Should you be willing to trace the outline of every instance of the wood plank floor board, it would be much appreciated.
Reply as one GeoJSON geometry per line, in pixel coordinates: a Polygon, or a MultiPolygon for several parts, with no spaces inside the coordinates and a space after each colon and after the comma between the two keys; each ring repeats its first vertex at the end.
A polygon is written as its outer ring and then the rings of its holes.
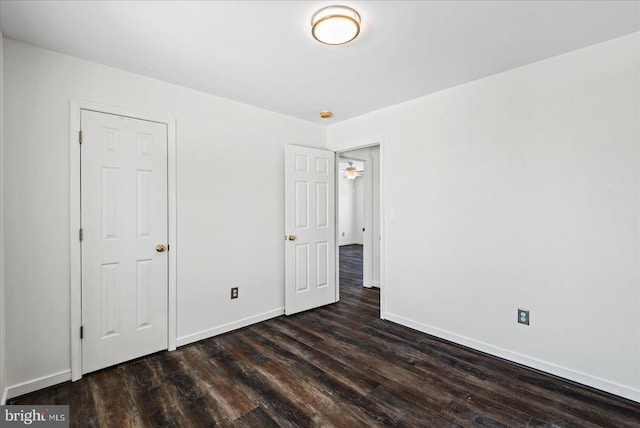
{"type": "Polygon", "coordinates": [[[167,410],[167,406],[163,405],[163,396],[157,381],[155,381],[153,373],[149,367],[146,360],[142,360],[136,364],[131,364],[123,367],[123,378],[125,382],[126,391],[132,396],[134,403],[145,403],[144,406],[135,406],[141,425],[148,426],[177,426],[171,415],[167,410]]]}
{"type": "Polygon", "coordinates": [[[313,426],[314,412],[305,413],[300,411],[296,405],[296,400],[291,390],[280,389],[267,378],[260,375],[259,370],[262,365],[267,363],[268,359],[262,358],[256,367],[253,362],[244,361],[238,357],[237,341],[232,340],[234,335],[221,335],[219,342],[211,346],[218,346],[224,350],[222,355],[226,363],[230,368],[229,374],[243,390],[256,397],[256,401],[279,426],[286,427],[298,427],[313,426]]]}
{"type": "MultiPolygon", "coordinates": [[[[454,361],[450,358],[446,358],[443,362],[438,363],[438,359],[430,358],[425,361],[432,364],[425,370],[420,369],[421,353],[424,349],[424,345],[415,350],[415,343],[403,342],[392,348],[389,352],[395,352],[397,359],[395,364],[401,364],[408,370],[423,370],[419,377],[423,379],[431,379],[430,386],[431,390],[438,391],[438,396],[447,396],[451,398],[461,397],[468,398],[470,393],[469,386],[470,376],[483,380],[488,376],[454,361]],[[461,386],[456,389],[456,384],[461,386]]],[[[511,410],[507,412],[497,412],[501,419],[516,425],[523,425],[531,419],[530,415],[521,413],[516,410],[511,410]],[[515,418],[519,414],[519,418],[515,418]]],[[[494,408],[499,406],[498,401],[484,405],[483,410],[494,408]]],[[[370,337],[372,341],[376,334],[370,337]]],[[[377,342],[373,342],[374,349],[377,342]]],[[[371,330],[377,333],[377,329],[371,330]]],[[[476,390],[482,392],[480,388],[476,390]]]]}
{"type": "Polygon", "coordinates": [[[265,428],[276,428],[281,427],[260,407],[256,407],[256,408],[237,419],[230,426],[234,428],[254,428],[258,427],[265,428]]]}
{"type": "MultiPolygon", "coordinates": [[[[416,347],[415,344],[404,342],[394,342],[389,340],[381,339],[377,331],[372,330],[375,334],[366,334],[352,330],[347,333],[343,326],[337,323],[330,326],[332,331],[336,334],[342,334],[339,340],[360,342],[360,347],[371,351],[372,354],[377,356],[381,353],[385,353],[389,354],[390,358],[395,358],[396,364],[401,366],[410,371],[419,371],[420,363],[423,359],[425,363],[439,362],[431,356],[428,360],[424,358],[427,349],[424,346],[416,347]]],[[[449,357],[448,355],[439,355],[438,357],[445,360],[436,365],[432,365],[431,369],[422,374],[427,375],[431,372],[445,375],[449,378],[454,377],[458,377],[466,381],[471,377],[475,377],[481,380],[486,379],[487,375],[481,371],[467,364],[463,361],[459,361],[449,357]]],[[[325,316],[325,322],[331,323],[332,321],[325,316]]]]}
{"type": "Polygon", "coordinates": [[[417,370],[424,370],[426,375],[434,376],[442,382],[443,388],[454,387],[461,388],[466,399],[466,407],[472,410],[476,410],[506,424],[514,424],[524,423],[525,419],[533,420],[537,419],[537,415],[544,415],[545,418],[560,417],[567,412],[574,414],[574,420],[580,420],[583,426],[588,426],[589,419],[585,417],[584,408],[561,409],[561,402],[537,393],[529,388],[522,388],[520,384],[514,383],[513,379],[497,373],[491,377],[478,376],[474,373],[469,374],[467,370],[463,369],[458,372],[460,366],[455,360],[445,359],[445,364],[450,364],[454,369],[443,377],[437,367],[430,363],[434,361],[438,362],[438,357],[416,363],[417,370]],[[513,417],[520,413],[520,420],[514,422],[513,417]],[[532,396],[537,398],[533,401],[529,400],[532,396]],[[496,414],[495,409],[500,409],[496,414]],[[511,385],[517,387],[512,389],[511,385]]]}
{"type": "Polygon", "coordinates": [[[463,426],[481,426],[501,428],[510,426],[501,423],[489,417],[485,414],[476,411],[472,408],[465,405],[457,401],[452,401],[442,413],[442,416],[463,426]]]}
{"type": "Polygon", "coordinates": [[[367,414],[366,410],[353,405],[347,405],[353,395],[357,395],[356,391],[344,383],[326,376],[324,372],[303,359],[298,357],[265,338],[257,335],[240,333],[234,337],[247,344],[245,348],[234,342],[234,350],[244,349],[249,355],[242,356],[249,359],[251,355],[262,354],[271,356],[268,362],[261,366],[261,373],[282,389],[294,391],[295,400],[300,400],[299,405],[313,406],[318,408],[318,414],[330,415],[327,422],[331,424],[339,423],[351,426],[363,426],[370,422],[371,415],[367,414]],[[331,420],[333,412],[337,414],[338,420],[331,420]]]}
{"type": "Polygon", "coordinates": [[[118,374],[114,374],[107,371],[100,371],[95,374],[90,381],[90,386],[91,392],[94,398],[94,410],[99,423],[108,423],[125,428],[140,426],[142,425],[136,408],[132,408],[127,398],[127,392],[123,377],[118,374]],[[122,413],[122,409],[128,410],[122,413]]]}
{"type": "Polygon", "coordinates": [[[582,403],[588,404],[591,408],[623,416],[640,427],[640,415],[637,404],[631,402],[627,400],[618,400],[615,396],[591,389],[587,389],[575,384],[566,382],[555,382],[556,379],[545,374],[527,371],[521,371],[517,377],[518,381],[523,382],[528,385],[539,386],[545,394],[552,393],[563,395],[570,395],[575,399],[582,403]]]}
{"type": "MultiPolygon", "coordinates": [[[[140,426],[148,426],[177,427],[179,425],[172,413],[173,413],[171,408],[163,404],[164,397],[160,390],[156,388],[146,392],[132,392],[135,396],[136,403],[146,403],[142,406],[140,406],[138,415],[140,423],[140,426]]],[[[115,420],[111,423],[115,424],[115,420]]]]}
{"type": "MultiPolygon", "coordinates": [[[[429,383],[428,379],[406,378],[410,373],[397,367],[393,364],[382,365],[378,354],[363,355],[357,347],[346,348],[338,341],[336,346],[330,348],[330,355],[334,358],[339,360],[351,368],[351,373],[361,377],[369,377],[379,383],[384,383],[387,387],[394,388],[398,394],[407,394],[410,392],[419,397],[423,395],[423,391],[431,389],[433,385],[429,383]]],[[[439,393],[437,394],[429,394],[421,398],[421,402],[414,405],[418,406],[429,402],[430,409],[439,409],[444,407],[452,397],[447,397],[445,394],[439,393]]],[[[304,327],[298,324],[297,329],[303,329],[304,327]]]]}
{"type": "Polygon", "coordinates": [[[519,375],[517,380],[519,385],[526,385],[526,394],[538,397],[543,397],[547,405],[586,424],[590,423],[596,426],[606,426],[610,421],[610,414],[616,414],[617,427],[640,427],[640,412],[637,406],[618,405],[608,402],[607,397],[601,397],[605,394],[598,394],[599,398],[593,395],[587,390],[579,386],[566,383],[559,388],[555,379],[545,375],[527,376],[525,383],[519,375]],[[570,401],[564,397],[571,397],[570,401]]]}
{"type": "Polygon", "coordinates": [[[368,406],[379,409],[384,412],[387,416],[381,420],[385,425],[414,427],[418,426],[433,427],[458,427],[459,425],[442,416],[439,411],[430,408],[430,406],[416,406],[415,403],[421,399],[415,396],[409,397],[405,395],[400,395],[392,391],[381,385],[373,391],[365,398],[368,406]]]}
{"type": "MultiPolygon", "coordinates": [[[[86,378],[73,383],[66,383],[60,386],[59,390],[64,391],[63,397],[55,400],[54,404],[59,404],[64,405],[74,403],[87,403],[80,406],[70,406],[70,418],[73,414],[74,420],[84,421],[84,426],[90,428],[99,426],[99,422],[94,411],[95,405],[94,397],[90,388],[89,382],[86,378]]],[[[49,390],[43,390],[44,394],[49,390]]],[[[47,400],[43,397],[45,403],[47,400]]]]}
{"type": "Polygon", "coordinates": [[[321,352],[317,352],[314,348],[280,330],[276,329],[271,325],[263,324],[261,327],[262,334],[274,340],[280,339],[283,346],[289,351],[298,355],[314,365],[324,372],[324,376],[328,376],[337,380],[345,383],[358,395],[367,395],[380,384],[376,381],[367,377],[349,375],[352,371],[351,367],[343,363],[339,360],[331,356],[321,352]]]}
{"type": "Polygon", "coordinates": [[[194,376],[190,373],[184,372],[180,366],[179,360],[180,354],[163,359],[162,367],[154,367],[158,372],[159,376],[161,372],[166,375],[161,389],[164,394],[163,402],[167,403],[171,403],[173,413],[176,421],[185,420],[189,420],[191,425],[195,427],[203,427],[208,425],[219,425],[220,421],[216,418],[218,410],[208,404],[203,395],[195,386],[194,376]]]}
{"type": "Polygon", "coordinates": [[[222,422],[226,423],[231,420],[234,420],[251,411],[255,408],[257,400],[253,400],[244,393],[241,389],[237,388],[232,378],[228,377],[219,370],[205,355],[200,347],[193,346],[185,348],[185,358],[183,362],[186,370],[192,369],[199,389],[200,387],[210,406],[219,409],[220,414],[218,419],[222,422]],[[219,394],[219,391],[225,391],[225,394],[219,394]]]}
{"type": "MultiPolygon", "coordinates": [[[[359,377],[367,377],[389,388],[393,388],[398,393],[421,398],[414,405],[419,406],[426,405],[434,409],[444,408],[453,397],[446,394],[441,390],[433,394],[426,394],[422,392],[434,389],[434,385],[430,379],[411,375],[411,372],[398,366],[394,356],[391,360],[385,359],[385,363],[381,364],[381,355],[377,353],[364,353],[362,349],[337,340],[333,346],[329,346],[327,353],[351,368],[351,374],[355,374],[359,377]]],[[[298,322],[296,327],[301,330],[306,328],[298,322]]],[[[308,327],[312,330],[317,327],[308,327]]],[[[320,348],[317,352],[323,352],[320,348]]]]}
{"type": "MultiPolygon", "coordinates": [[[[458,399],[462,396],[468,400],[473,399],[475,404],[482,403],[482,410],[485,414],[492,409],[498,419],[504,422],[518,425],[526,423],[532,416],[516,409],[526,407],[526,403],[514,402],[511,391],[505,391],[505,386],[512,380],[508,375],[504,375],[497,371],[490,371],[485,368],[471,366],[463,359],[454,358],[451,350],[444,352],[438,347],[432,347],[413,341],[400,340],[397,345],[397,349],[412,349],[402,359],[402,352],[398,354],[399,358],[416,369],[422,372],[422,376],[430,377],[438,381],[441,389],[446,390],[458,399]],[[498,409],[507,405],[507,401],[515,405],[506,412],[498,409]]],[[[392,339],[391,335],[381,332],[376,329],[370,329],[373,336],[387,338],[391,344],[398,339],[392,339]]]]}
{"type": "Polygon", "coordinates": [[[362,287],[362,246],[352,245],[340,248],[340,303],[287,317],[284,316],[185,346],[173,352],[162,352],[86,375],[78,382],[66,383],[10,400],[10,404],[70,404],[70,418],[72,427],[328,427],[367,427],[371,426],[428,427],[640,427],[640,404],[551,376],[379,319],[380,291],[362,287]]]}
{"type": "Polygon", "coordinates": [[[431,386],[440,393],[444,392],[455,400],[473,400],[474,406],[479,406],[483,413],[507,424],[518,426],[528,423],[531,419],[530,415],[513,408],[504,409],[505,405],[502,395],[494,396],[495,400],[488,399],[485,380],[487,376],[478,374],[474,372],[470,373],[465,368],[455,367],[457,365],[447,366],[447,360],[443,363],[436,358],[422,358],[420,353],[412,352],[403,358],[403,363],[408,365],[418,372],[421,377],[431,379],[431,386]],[[476,378],[476,382],[472,382],[472,378],[476,378]]]}
{"type": "MultiPolygon", "coordinates": [[[[358,398],[361,394],[359,391],[351,388],[347,385],[350,377],[349,372],[342,371],[339,379],[328,375],[326,370],[320,370],[314,366],[309,366],[314,368],[308,375],[313,376],[321,382],[322,388],[327,391],[331,391],[331,395],[335,395],[335,400],[340,403],[345,402],[350,404],[350,409],[345,409],[346,412],[357,410],[363,414],[372,413],[366,410],[375,408],[368,402],[366,407],[358,408],[359,404],[362,400],[358,398]]],[[[374,420],[366,420],[367,425],[377,421],[393,421],[393,417],[382,407],[377,407],[373,412],[374,420]]],[[[296,370],[299,370],[300,365],[306,365],[309,363],[305,360],[296,362],[296,370]]],[[[438,415],[432,415],[434,418],[441,419],[438,415]]],[[[283,350],[278,350],[278,354],[283,354],[283,350]]],[[[363,426],[362,423],[353,426],[363,426]]],[[[342,420],[343,424],[348,422],[342,420]]],[[[365,395],[369,395],[368,391],[365,395]]]]}
{"type": "MultiPolygon", "coordinates": [[[[283,391],[287,394],[284,398],[288,407],[294,409],[305,409],[306,416],[309,420],[309,426],[317,426],[322,419],[323,414],[328,424],[335,425],[337,416],[332,409],[326,404],[326,396],[317,394],[312,384],[312,379],[301,372],[292,372],[280,361],[270,359],[255,366],[256,377],[260,379],[261,383],[273,391],[283,391]]],[[[258,351],[244,343],[239,335],[234,335],[229,352],[237,355],[239,359],[246,361],[251,360],[252,356],[259,355],[258,351]]],[[[345,418],[344,423],[350,426],[354,425],[352,413],[345,418]]]]}
{"type": "Polygon", "coordinates": [[[313,354],[300,355],[297,350],[287,346],[287,338],[278,337],[276,342],[269,337],[266,333],[261,335],[247,338],[247,340],[252,341],[258,349],[267,350],[278,353],[279,357],[286,357],[288,361],[281,360],[281,363],[288,366],[292,370],[298,370],[314,378],[320,379],[326,384],[322,386],[331,391],[336,392],[343,396],[348,397],[355,395],[365,395],[371,391],[376,385],[372,386],[372,382],[363,382],[358,379],[344,376],[344,372],[340,373],[336,376],[336,372],[329,372],[326,369],[328,364],[339,370],[339,366],[333,362],[324,361],[327,365],[315,365],[317,352],[313,354]]]}
{"type": "MultiPolygon", "coordinates": [[[[197,347],[209,364],[214,367],[219,377],[228,379],[228,382],[222,382],[216,385],[216,389],[225,391],[234,390],[238,393],[242,394],[253,406],[262,406],[266,405],[263,398],[266,390],[260,387],[260,384],[255,383],[255,371],[250,364],[243,364],[227,351],[225,344],[220,341],[207,340],[198,343],[197,347]]],[[[283,404],[278,402],[277,397],[274,396],[274,405],[283,404]]]]}
{"type": "MultiPolygon", "coordinates": [[[[523,389],[523,383],[512,381],[513,377],[508,373],[520,373],[520,368],[496,359],[490,364],[481,364],[482,360],[477,357],[478,352],[470,351],[464,351],[474,360],[470,365],[466,359],[457,357],[455,353],[451,352],[449,344],[443,344],[450,349],[448,350],[438,346],[423,347],[424,342],[412,340],[413,338],[407,336],[394,340],[392,334],[386,331],[382,331],[374,327],[368,327],[369,332],[372,336],[385,338],[391,343],[398,342],[397,349],[402,349],[408,346],[413,347],[430,356],[427,362],[432,362],[445,359],[441,366],[453,368],[461,368],[480,380],[486,380],[487,376],[491,376],[490,382],[477,383],[485,394],[491,390],[492,385],[501,385],[500,389],[510,385],[514,387],[513,393],[523,397],[539,395],[547,398],[552,391],[536,388],[535,374],[528,374],[530,388],[523,389]],[[497,366],[501,366],[499,370],[495,370],[497,366]]],[[[561,410],[573,414],[575,418],[582,420],[585,424],[589,422],[606,425],[606,417],[602,417],[600,408],[591,409],[584,405],[574,406],[561,410]]],[[[621,420],[621,423],[629,423],[633,426],[640,426],[638,411],[618,406],[612,406],[611,411],[619,413],[623,416],[628,413],[631,418],[627,421],[621,420]]],[[[561,387],[565,393],[577,394],[574,386],[564,382],[561,387]]],[[[552,398],[548,398],[547,402],[553,404],[544,409],[547,415],[550,411],[549,407],[562,407],[552,398]]],[[[542,381],[556,386],[556,382],[549,382],[547,375],[541,375],[542,381]]],[[[588,400],[579,400],[584,402],[589,401],[600,403],[601,397],[595,397],[588,400]]],[[[425,371],[432,372],[438,367],[431,366],[425,371]]],[[[518,407],[522,407],[524,403],[511,403],[518,407]]],[[[473,383],[472,378],[466,378],[469,382],[473,383]]]]}

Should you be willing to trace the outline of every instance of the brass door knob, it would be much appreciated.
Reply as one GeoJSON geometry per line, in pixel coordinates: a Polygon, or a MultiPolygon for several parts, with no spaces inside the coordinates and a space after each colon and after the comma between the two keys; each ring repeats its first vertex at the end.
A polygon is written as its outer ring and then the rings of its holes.
{"type": "Polygon", "coordinates": [[[294,235],[288,235],[288,240],[290,241],[294,241],[296,238],[296,236],[294,235]]]}
{"type": "Polygon", "coordinates": [[[158,244],[156,247],[156,251],[162,253],[160,252],[164,252],[166,249],[165,245],[161,244],[158,244]]]}

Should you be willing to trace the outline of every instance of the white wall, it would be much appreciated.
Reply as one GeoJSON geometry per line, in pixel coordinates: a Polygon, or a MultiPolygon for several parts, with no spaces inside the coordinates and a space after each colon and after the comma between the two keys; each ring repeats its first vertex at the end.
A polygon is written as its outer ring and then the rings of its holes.
{"type": "Polygon", "coordinates": [[[353,244],[352,234],[355,227],[355,205],[354,182],[341,175],[340,174],[338,183],[339,213],[338,223],[339,225],[339,246],[353,244]]]}
{"type": "Polygon", "coordinates": [[[329,126],[328,147],[341,148],[374,135],[385,138],[385,292],[387,318],[429,333],[636,400],[640,401],[640,295],[639,283],[640,125],[640,34],[633,34],[460,86],[329,126]],[[531,326],[516,324],[517,308],[531,310],[531,326]]]}
{"type": "MultiPolygon", "coordinates": [[[[364,191],[363,180],[361,177],[354,180],[347,179],[343,173],[340,173],[338,181],[339,199],[339,222],[339,245],[363,244],[364,206],[364,191]]],[[[363,163],[349,158],[344,158],[340,157],[339,170],[343,170],[349,166],[348,162],[352,160],[354,166],[361,171],[363,163]]]]}
{"type": "Polygon", "coordinates": [[[284,145],[289,144],[323,147],[326,136],[324,127],[292,118],[5,39],[4,63],[5,91],[5,152],[2,161],[6,172],[3,190],[5,201],[6,245],[7,385],[22,392],[32,386],[66,378],[70,367],[69,306],[69,99],[76,98],[177,118],[178,224],[178,344],[185,343],[283,312],[284,300],[283,206],[284,202],[284,145]],[[239,286],[240,298],[231,302],[229,295],[230,286],[239,286]],[[236,173],[238,168],[251,174],[236,173]]]}
{"type": "Polygon", "coordinates": [[[3,129],[3,106],[4,102],[3,75],[3,41],[2,33],[0,30],[0,405],[4,404],[6,399],[5,392],[6,385],[5,364],[6,358],[5,335],[5,295],[4,272],[5,268],[4,231],[4,178],[4,169],[2,159],[4,159],[3,129]]]}

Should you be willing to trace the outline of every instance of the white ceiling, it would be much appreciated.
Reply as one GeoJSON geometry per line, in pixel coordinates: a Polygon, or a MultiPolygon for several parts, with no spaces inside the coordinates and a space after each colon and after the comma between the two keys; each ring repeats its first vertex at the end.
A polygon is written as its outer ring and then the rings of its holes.
{"type": "Polygon", "coordinates": [[[640,1],[348,1],[159,1],[0,1],[0,27],[5,37],[28,43],[314,122],[329,124],[486,76],[640,30],[640,1]],[[325,46],[314,41],[310,34],[310,18],[317,9],[335,3],[355,7],[362,15],[362,33],[353,43],[343,46],[325,46]],[[323,121],[317,114],[324,109],[332,110],[335,117],[323,121]]]}

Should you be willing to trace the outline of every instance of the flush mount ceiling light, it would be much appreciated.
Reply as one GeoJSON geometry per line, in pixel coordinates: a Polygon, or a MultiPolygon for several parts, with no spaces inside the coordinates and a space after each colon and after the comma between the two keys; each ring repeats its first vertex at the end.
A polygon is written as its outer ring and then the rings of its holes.
{"type": "Polygon", "coordinates": [[[331,118],[333,115],[334,114],[330,111],[326,110],[319,112],[321,118],[326,119],[331,118]]]}
{"type": "Polygon", "coordinates": [[[312,34],[315,39],[321,43],[329,45],[338,45],[345,44],[355,39],[359,35],[361,18],[358,12],[350,7],[338,5],[331,5],[323,8],[317,11],[313,16],[311,20],[312,30],[312,34]]]}

